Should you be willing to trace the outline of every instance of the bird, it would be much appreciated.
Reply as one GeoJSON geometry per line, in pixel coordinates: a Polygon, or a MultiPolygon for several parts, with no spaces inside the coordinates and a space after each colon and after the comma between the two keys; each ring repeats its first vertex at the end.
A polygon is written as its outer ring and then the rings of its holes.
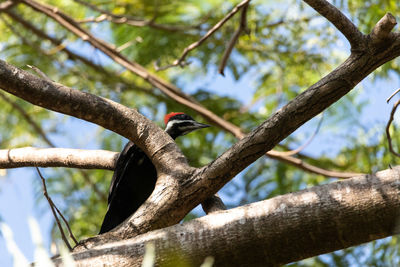
{"type": "MultiPolygon", "coordinates": [[[[120,224],[133,214],[146,200],[150,196],[154,189],[157,178],[157,172],[155,167],[151,161],[142,150],[130,140],[119,155],[111,182],[109,190],[107,211],[103,220],[99,234],[107,233],[120,224]]],[[[174,140],[178,137],[185,135],[195,130],[203,128],[210,127],[209,125],[200,123],[196,121],[190,116],[182,112],[172,112],[164,116],[165,130],[174,140]]]]}

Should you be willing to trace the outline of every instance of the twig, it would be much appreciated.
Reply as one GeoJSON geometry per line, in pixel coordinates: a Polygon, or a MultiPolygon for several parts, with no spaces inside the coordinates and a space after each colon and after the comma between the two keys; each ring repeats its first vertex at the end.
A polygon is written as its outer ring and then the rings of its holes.
{"type": "Polygon", "coordinates": [[[125,16],[115,14],[106,10],[100,8],[95,5],[89,3],[85,1],[79,0],[74,0],[74,1],[87,7],[97,12],[102,13],[101,15],[95,18],[88,18],[78,21],[79,23],[101,22],[106,20],[118,24],[124,24],[137,27],[143,27],[148,26],[156,29],[168,31],[172,32],[189,30],[194,29],[199,29],[200,24],[196,25],[183,25],[185,26],[177,25],[159,24],[154,22],[154,19],[149,20],[134,18],[134,17],[123,15],[125,16]]]}
{"type": "Polygon", "coordinates": [[[51,82],[52,81],[54,80],[51,79],[43,72],[38,68],[35,66],[31,65],[27,65],[28,67],[32,69],[40,76],[44,79],[51,82]]]}
{"type": "Polygon", "coordinates": [[[352,50],[356,50],[360,48],[360,46],[364,44],[362,41],[364,36],[352,22],[338,9],[327,1],[325,0],[304,0],[304,1],[333,24],[346,38],[349,42],[352,48],[352,50]]]}
{"type": "Polygon", "coordinates": [[[61,212],[54,204],[53,202],[54,207],[59,215],[60,215],[66,226],[69,233],[69,236],[74,242],[76,246],[78,243],[78,242],[74,235],[73,234],[68,222],[61,212]]]}
{"type": "Polygon", "coordinates": [[[396,152],[393,147],[392,144],[392,140],[391,138],[389,129],[392,122],[394,118],[394,115],[398,106],[400,105],[400,100],[398,100],[394,105],[391,112],[389,120],[386,127],[386,134],[388,139],[388,143],[390,152],[398,157],[400,157],[400,153],[396,152]]]}
{"type": "Polygon", "coordinates": [[[390,100],[399,92],[400,92],[400,88],[398,89],[393,93],[392,94],[389,98],[388,97],[386,101],[388,104],[390,100]]]}
{"type": "Polygon", "coordinates": [[[249,4],[248,3],[242,7],[241,15],[239,27],[235,32],[230,40],[224,53],[218,70],[221,75],[225,76],[224,74],[224,70],[226,66],[228,60],[232,51],[240,36],[243,31],[246,31],[247,27],[247,12],[249,4]]]}
{"type": "Polygon", "coordinates": [[[184,49],[184,50],[180,58],[176,60],[170,65],[166,67],[159,68],[160,70],[164,70],[170,67],[179,66],[177,65],[182,66],[188,53],[199,46],[213,34],[219,29],[233,16],[242,8],[248,5],[248,3],[252,0],[244,0],[233,8],[225,17],[216,24],[199,40],[193,43],[184,49]]]}
{"type": "Polygon", "coordinates": [[[328,177],[332,177],[342,179],[346,179],[357,176],[362,175],[364,174],[362,173],[350,172],[336,171],[325,169],[309,164],[302,160],[294,157],[288,156],[282,156],[279,151],[271,150],[266,153],[268,157],[278,160],[282,162],[285,162],[289,164],[305,171],[308,172],[321,175],[328,177]]]}
{"type": "Polygon", "coordinates": [[[58,210],[48,194],[46,185],[45,180],[40,171],[38,167],[35,167],[42,181],[42,183],[43,193],[46,198],[48,202],[52,212],[57,224],[61,234],[63,240],[66,245],[71,252],[72,250],[72,248],[67,239],[63,230],[60,222],[55,210],[56,209],[58,210]]]}
{"type": "Polygon", "coordinates": [[[311,137],[302,145],[296,149],[289,151],[281,152],[279,151],[280,154],[284,156],[291,156],[296,154],[303,150],[306,147],[311,143],[319,131],[322,124],[323,118],[324,113],[322,113],[321,117],[315,130],[311,137]]]}

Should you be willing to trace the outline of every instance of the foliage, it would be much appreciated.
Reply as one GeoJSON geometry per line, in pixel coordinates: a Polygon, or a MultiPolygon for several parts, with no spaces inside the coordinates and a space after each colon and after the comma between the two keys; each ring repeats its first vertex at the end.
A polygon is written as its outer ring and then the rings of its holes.
{"type": "MultiPolygon", "coordinates": [[[[173,68],[156,74],[173,82],[210,110],[246,131],[250,131],[275,111],[336,67],[349,53],[344,39],[333,26],[300,1],[255,1],[251,3],[248,15],[249,33],[241,36],[228,62],[225,81],[216,83],[216,72],[226,45],[239,23],[239,15],[235,16],[201,46],[191,52],[187,59],[193,63],[185,68],[173,68]]],[[[5,14],[0,14],[0,56],[13,64],[26,69],[28,64],[36,66],[52,79],[68,86],[103,96],[138,110],[162,126],[162,118],[166,111],[184,111],[203,121],[193,111],[181,106],[80,40],[55,22],[21,4],[14,11],[41,30],[58,39],[70,50],[92,61],[101,71],[67,55],[62,49],[34,34],[5,14]]],[[[201,38],[209,28],[220,20],[239,1],[223,1],[197,0],[171,1],[120,0],[116,1],[89,1],[99,7],[117,14],[126,15],[164,25],[187,26],[188,30],[170,31],[149,27],[135,27],[107,22],[82,24],[97,36],[119,46],[132,42],[122,53],[127,57],[154,71],[154,63],[164,66],[179,58],[185,47],[201,38]]],[[[373,172],[399,161],[388,152],[384,131],[386,116],[375,123],[364,123],[359,119],[369,115],[365,111],[370,99],[362,100],[361,85],[356,90],[325,111],[323,126],[316,139],[319,149],[302,153],[299,157],[322,168],[363,172],[373,172]]],[[[78,239],[97,234],[107,203],[94,188],[106,195],[111,176],[109,171],[85,171],[86,175],[79,171],[58,168],[47,172],[49,192],[59,202],[78,239]]],[[[228,184],[221,192],[224,200],[231,207],[260,200],[334,180],[322,176],[308,173],[289,165],[267,158],[261,158],[228,184]]],[[[55,146],[68,146],[78,148],[92,147],[120,151],[126,141],[115,134],[99,128],[87,127],[88,139],[74,134],[77,128],[64,126],[75,121],[34,106],[8,95],[16,103],[55,141],[55,146]]],[[[290,266],[382,266],[386,261],[397,265],[400,257],[397,236],[296,263],[290,266]]],[[[195,132],[177,141],[192,166],[201,166],[213,160],[235,142],[235,138],[214,126],[206,131],[195,132]]],[[[0,137],[2,148],[26,146],[48,146],[22,115],[5,101],[0,99],[3,103],[0,107],[0,137]]],[[[367,34],[387,10],[400,18],[396,0],[358,1],[342,1],[333,1],[367,34]]],[[[46,2],[57,7],[77,20],[101,14],[72,1],[47,0],[46,2]]],[[[318,122],[314,120],[281,143],[283,148],[297,148],[312,134],[318,122]]],[[[387,79],[391,74],[397,77],[400,70],[398,58],[374,72],[374,80],[387,79]]],[[[43,202],[39,188],[36,184],[38,199],[43,202]]],[[[56,229],[53,233],[54,240],[60,238],[56,229]]],[[[400,138],[394,135],[394,143],[400,143],[400,138]]],[[[188,219],[202,214],[190,214],[188,219]]]]}

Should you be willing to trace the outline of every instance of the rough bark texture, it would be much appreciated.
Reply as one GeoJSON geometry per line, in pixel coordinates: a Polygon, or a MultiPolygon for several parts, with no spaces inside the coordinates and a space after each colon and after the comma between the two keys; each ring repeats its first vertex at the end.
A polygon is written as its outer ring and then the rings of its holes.
{"type": "Polygon", "coordinates": [[[220,211],[186,223],[150,232],[132,239],[111,243],[73,254],[80,266],[140,266],[143,258],[145,242],[153,242],[156,246],[157,264],[173,264],[174,256],[179,255],[178,260],[188,262],[192,266],[199,266],[207,256],[214,256],[217,266],[277,266],[332,251],[345,248],[399,233],[400,227],[400,166],[396,168],[379,172],[375,175],[365,175],[284,195],[226,211],[220,211]]]}

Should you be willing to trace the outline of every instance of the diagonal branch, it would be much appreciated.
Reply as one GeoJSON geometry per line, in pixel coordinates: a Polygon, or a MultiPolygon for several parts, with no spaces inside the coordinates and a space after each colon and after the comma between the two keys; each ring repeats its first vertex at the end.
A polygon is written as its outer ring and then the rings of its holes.
{"type": "MultiPolygon", "coordinates": [[[[39,168],[36,168],[37,171],[41,179],[42,183],[43,194],[47,200],[50,207],[53,215],[56,221],[56,223],[58,227],[61,234],[62,239],[70,251],[72,251],[72,248],[66,237],[62,227],[59,219],[57,215],[56,210],[58,211],[58,210],[54,203],[48,194],[45,180],[40,171],[39,168]]],[[[75,237],[74,240],[76,240],[75,237]]]]}
{"type": "Polygon", "coordinates": [[[398,100],[394,105],[391,112],[390,117],[387,123],[386,128],[386,133],[388,141],[389,149],[389,151],[393,154],[398,157],[400,157],[400,153],[396,152],[393,147],[392,143],[392,139],[390,133],[390,126],[394,118],[395,113],[397,109],[400,104],[400,100],[398,100]]]}
{"type": "Polygon", "coordinates": [[[219,73],[224,76],[224,70],[231,53],[241,34],[247,30],[247,12],[249,4],[247,4],[242,8],[241,12],[241,16],[240,20],[239,27],[232,36],[223,55],[221,62],[218,69],[219,73]]]}
{"type": "Polygon", "coordinates": [[[346,37],[350,44],[353,50],[357,50],[362,48],[361,46],[366,43],[363,42],[364,36],[352,22],[338,9],[327,1],[325,0],[303,0],[329,21],[346,37]]]}

